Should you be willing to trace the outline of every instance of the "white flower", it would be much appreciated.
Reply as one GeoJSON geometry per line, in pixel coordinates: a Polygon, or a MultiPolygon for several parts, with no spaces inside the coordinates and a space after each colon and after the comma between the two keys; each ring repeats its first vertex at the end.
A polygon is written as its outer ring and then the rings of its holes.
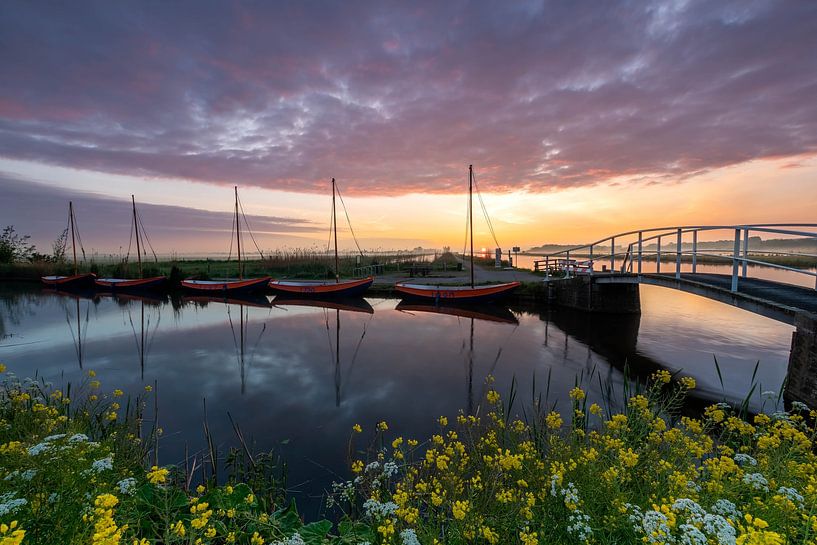
{"type": "Polygon", "coordinates": [[[690,524],[683,524],[678,527],[682,531],[681,540],[681,545],[708,545],[708,538],[696,527],[690,524]]]}
{"type": "Polygon", "coordinates": [[[789,487],[780,487],[777,492],[777,493],[785,496],[794,503],[800,508],[802,508],[804,504],[804,497],[798,493],[796,489],[789,487]]]}
{"type": "Polygon", "coordinates": [[[805,403],[798,401],[793,401],[791,404],[792,410],[800,412],[804,412],[809,411],[809,407],[805,403]]]}
{"type": "Polygon", "coordinates": [[[402,541],[403,545],[421,545],[414,530],[410,529],[407,529],[400,532],[400,537],[402,541]]]}
{"type": "Polygon", "coordinates": [[[31,456],[35,456],[41,454],[41,453],[49,450],[52,446],[47,442],[42,442],[29,448],[27,452],[31,456]]]}
{"type": "Polygon", "coordinates": [[[96,473],[100,473],[100,472],[113,469],[113,462],[112,457],[107,457],[93,462],[91,468],[91,472],[96,473]]]}
{"type": "Polygon", "coordinates": [[[48,498],[48,503],[52,504],[57,502],[59,498],[59,494],[55,493],[51,493],[48,498]]]}
{"type": "Polygon", "coordinates": [[[668,519],[662,512],[651,510],[644,513],[641,523],[641,528],[648,543],[666,543],[667,537],[671,535],[671,531],[668,524],[668,519]]]}
{"type": "Polygon", "coordinates": [[[593,535],[593,531],[589,524],[590,520],[590,516],[578,510],[576,510],[571,512],[568,518],[568,524],[567,529],[569,533],[576,536],[581,541],[587,543],[593,535]]]}
{"type": "Polygon", "coordinates": [[[363,508],[367,516],[374,518],[380,518],[394,514],[398,508],[397,504],[393,502],[388,502],[382,503],[373,499],[369,499],[363,504],[363,508]]]}
{"type": "Polygon", "coordinates": [[[377,470],[381,467],[380,466],[379,462],[375,461],[374,461],[366,465],[364,472],[368,472],[377,470]]]}
{"type": "Polygon", "coordinates": [[[391,461],[385,463],[383,467],[383,475],[387,478],[394,476],[398,471],[398,466],[395,462],[391,461]]]}
{"type": "Polygon", "coordinates": [[[719,499],[712,505],[711,511],[734,521],[738,520],[742,517],[742,513],[737,508],[735,504],[728,500],[724,499],[719,499]]]}
{"type": "Polygon", "coordinates": [[[136,478],[127,478],[122,480],[117,483],[120,493],[127,495],[131,495],[136,484],[136,478]]]}
{"type": "Polygon", "coordinates": [[[761,490],[768,491],[768,480],[760,473],[747,473],[743,478],[743,483],[749,485],[756,490],[761,490]]]}
{"type": "Polygon", "coordinates": [[[734,455],[734,461],[740,465],[748,464],[749,465],[754,466],[758,465],[756,459],[751,456],[747,454],[742,453],[738,453],[734,455]]]}
{"type": "Polygon", "coordinates": [[[47,437],[43,439],[43,442],[51,442],[65,437],[65,434],[55,434],[57,435],[52,435],[47,437]]]}
{"type": "Polygon", "coordinates": [[[707,514],[704,518],[703,526],[706,533],[715,536],[719,545],[736,545],[736,535],[735,528],[725,519],[719,515],[707,514]]]}
{"type": "Polygon", "coordinates": [[[20,508],[28,503],[26,499],[22,498],[15,498],[12,493],[7,493],[0,496],[0,516],[4,516],[15,513],[20,508]]]}
{"type": "Polygon", "coordinates": [[[87,435],[78,433],[71,436],[68,440],[69,443],[74,443],[87,442],[89,439],[87,435]]]}
{"type": "Polygon", "coordinates": [[[692,500],[687,498],[679,498],[672,505],[672,509],[675,511],[687,513],[689,520],[694,523],[699,523],[703,521],[703,518],[706,512],[699,504],[692,500]]]}

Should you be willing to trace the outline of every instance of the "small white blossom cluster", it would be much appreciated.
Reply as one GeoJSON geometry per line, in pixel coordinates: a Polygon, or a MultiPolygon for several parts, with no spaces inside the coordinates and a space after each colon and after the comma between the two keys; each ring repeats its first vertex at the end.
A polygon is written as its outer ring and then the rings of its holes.
{"type": "Polygon", "coordinates": [[[711,508],[711,512],[721,515],[729,520],[736,521],[742,518],[742,513],[739,511],[734,503],[725,499],[720,499],[715,502],[711,508]]]}
{"type": "Polygon", "coordinates": [[[696,526],[686,523],[688,524],[681,524],[679,527],[682,533],[680,537],[680,541],[681,545],[705,545],[709,544],[707,536],[699,530],[696,526]]]}
{"type": "Polygon", "coordinates": [[[6,481],[10,481],[19,478],[24,481],[31,481],[36,474],[37,474],[37,470],[33,469],[29,469],[22,472],[16,470],[8,474],[4,479],[6,481]]]}
{"type": "Polygon", "coordinates": [[[93,473],[101,473],[102,471],[111,470],[113,469],[113,459],[109,455],[109,457],[97,460],[93,462],[90,471],[93,473]]]}
{"type": "Polygon", "coordinates": [[[0,516],[4,516],[15,513],[20,508],[28,503],[26,499],[22,498],[16,498],[14,493],[6,493],[1,495],[0,496],[0,516]]]}
{"type": "Polygon", "coordinates": [[[804,497],[796,491],[798,490],[791,487],[780,487],[777,492],[778,494],[782,494],[794,503],[800,508],[803,508],[804,504],[804,497]]]}
{"type": "Polygon", "coordinates": [[[735,462],[741,466],[746,465],[756,466],[757,464],[756,459],[749,455],[744,453],[738,453],[733,456],[735,462]]]}
{"type": "Polygon", "coordinates": [[[31,456],[36,456],[51,449],[52,445],[46,441],[41,442],[27,449],[28,454],[31,456]]]}
{"type": "Polygon", "coordinates": [[[394,461],[389,461],[384,464],[383,469],[383,477],[389,478],[397,474],[398,470],[398,466],[394,461]]]}
{"type": "Polygon", "coordinates": [[[289,538],[285,540],[272,542],[271,545],[305,545],[305,542],[298,532],[296,532],[289,538]]]}
{"type": "Polygon", "coordinates": [[[419,540],[414,530],[412,529],[406,529],[400,532],[400,536],[403,545],[421,545],[419,540]]]}
{"type": "MultiPolygon", "coordinates": [[[[720,514],[709,513],[695,501],[687,498],[681,498],[672,503],[671,510],[687,519],[676,526],[679,533],[673,535],[668,518],[664,513],[656,510],[643,511],[638,506],[626,503],[624,505],[634,530],[642,536],[645,543],[691,545],[706,545],[711,542],[720,545],[736,545],[736,529],[729,520],[720,514]]],[[[740,513],[732,502],[724,499],[717,501],[713,507],[713,511],[719,512],[734,520],[740,518],[740,513]]]]}
{"type": "Polygon", "coordinates": [[[808,406],[804,403],[800,401],[794,401],[791,403],[791,407],[793,411],[802,412],[806,412],[810,410],[808,406]]]}
{"type": "Polygon", "coordinates": [[[137,482],[135,478],[127,478],[118,482],[117,486],[121,494],[128,495],[132,495],[137,482]]]}
{"type": "Polygon", "coordinates": [[[753,489],[758,490],[769,491],[768,480],[760,473],[747,473],[743,478],[743,483],[748,485],[752,487],[753,489]]]}
{"type": "Polygon", "coordinates": [[[381,518],[392,515],[395,513],[398,508],[397,504],[393,502],[388,502],[382,503],[373,499],[369,499],[363,504],[363,508],[367,516],[371,518],[381,518]]]}
{"type": "Polygon", "coordinates": [[[593,531],[589,524],[590,522],[590,516],[577,509],[576,511],[571,512],[568,518],[568,524],[567,529],[570,534],[576,536],[582,543],[588,543],[592,537],[593,531]]]}
{"type": "Polygon", "coordinates": [[[355,493],[355,481],[346,481],[344,482],[333,482],[332,487],[333,493],[327,497],[327,507],[334,507],[337,503],[336,496],[345,501],[349,502],[353,501],[355,493]]]}

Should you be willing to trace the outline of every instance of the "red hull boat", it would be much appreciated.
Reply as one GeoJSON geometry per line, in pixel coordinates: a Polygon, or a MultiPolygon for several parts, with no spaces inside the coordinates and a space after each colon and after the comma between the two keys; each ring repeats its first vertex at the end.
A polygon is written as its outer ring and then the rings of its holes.
{"type": "Polygon", "coordinates": [[[93,286],[96,276],[92,273],[85,273],[66,276],[47,276],[41,277],[41,281],[47,286],[55,288],[63,288],[86,287],[93,286]]]}
{"type": "Polygon", "coordinates": [[[361,295],[370,287],[373,281],[373,276],[358,280],[338,281],[322,281],[318,282],[312,281],[295,281],[273,280],[269,282],[269,287],[275,291],[281,293],[310,297],[347,297],[361,295]]]}
{"type": "Polygon", "coordinates": [[[521,285],[520,281],[500,284],[473,287],[467,286],[446,286],[399,283],[395,284],[395,290],[407,297],[438,301],[442,300],[454,302],[470,302],[489,301],[507,295],[521,285]]]}
{"type": "Polygon", "coordinates": [[[262,277],[264,278],[237,280],[195,280],[187,279],[180,282],[183,288],[202,293],[217,295],[236,293],[248,293],[256,291],[262,291],[266,289],[272,277],[262,277]]]}

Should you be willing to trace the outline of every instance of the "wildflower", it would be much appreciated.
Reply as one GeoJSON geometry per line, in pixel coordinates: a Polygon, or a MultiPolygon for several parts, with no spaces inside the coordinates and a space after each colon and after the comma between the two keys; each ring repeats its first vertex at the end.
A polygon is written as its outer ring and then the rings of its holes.
{"type": "Polygon", "coordinates": [[[254,494],[250,493],[245,498],[245,502],[248,504],[252,504],[255,502],[255,498],[254,494]]]}
{"type": "Polygon", "coordinates": [[[96,380],[94,380],[90,382],[89,385],[92,389],[98,389],[101,385],[100,381],[96,380]]]}
{"type": "Polygon", "coordinates": [[[579,387],[575,387],[569,391],[569,397],[576,401],[582,401],[586,396],[585,392],[579,387]]]}
{"type": "Polygon", "coordinates": [[[758,490],[768,491],[768,480],[760,473],[750,473],[743,476],[743,483],[751,486],[753,489],[758,490]]]}
{"type": "Polygon", "coordinates": [[[166,482],[169,470],[165,468],[160,468],[157,466],[152,466],[151,470],[147,474],[148,481],[152,484],[162,484],[166,482]]]}
{"type": "Polygon", "coordinates": [[[679,380],[680,385],[687,390],[691,390],[696,388],[696,382],[694,378],[690,377],[681,377],[679,380]]]}
{"type": "Polygon", "coordinates": [[[563,422],[561,417],[559,413],[555,412],[551,412],[546,415],[545,421],[548,428],[553,429],[558,429],[562,427],[563,422]]]}
{"type": "Polygon", "coordinates": [[[357,433],[361,433],[362,431],[362,427],[358,424],[354,424],[352,428],[353,432],[357,433]]]}
{"type": "Polygon", "coordinates": [[[209,526],[205,532],[205,537],[210,538],[212,538],[216,536],[216,530],[213,526],[209,526]]]}
{"type": "Polygon", "coordinates": [[[252,536],[250,541],[251,545],[264,545],[264,540],[257,531],[255,531],[252,536]]]}
{"type": "Polygon", "coordinates": [[[0,373],[4,373],[5,372],[7,368],[5,364],[0,363],[0,373]]]}
{"type": "Polygon", "coordinates": [[[671,380],[672,376],[670,372],[666,370],[661,370],[654,373],[651,378],[655,381],[659,383],[668,384],[671,380]]]}
{"type": "Polygon", "coordinates": [[[410,529],[407,529],[400,532],[400,536],[403,545],[421,545],[414,530],[410,529]]]}
{"type": "Polygon", "coordinates": [[[151,385],[146,385],[144,388],[145,392],[151,392],[153,388],[151,385]]]}
{"type": "Polygon", "coordinates": [[[116,397],[120,397],[122,396],[124,392],[120,389],[115,389],[113,392],[113,396],[116,397]]]}
{"type": "Polygon", "coordinates": [[[452,507],[452,513],[455,519],[460,520],[464,519],[470,507],[470,503],[466,500],[467,501],[462,501],[456,500],[452,507]]]}
{"type": "Polygon", "coordinates": [[[352,464],[351,468],[354,473],[359,473],[363,471],[364,465],[364,463],[360,460],[355,460],[352,464]]]}
{"type": "Polygon", "coordinates": [[[523,545],[538,545],[538,536],[536,532],[532,532],[528,533],[526,527],[525,531],[521,531],[519,534],[520,539],[523,545]]]}
{"type": "Polygon", "coordinates": [[[18,523],[16,520],[8,524],[0,524],[0,545],[20,545],[25,536],[25,530],[18,528],[18,523]]]}
{"type": "Polygon", "coordinates": [[[600,416],[602,413],[602,409],[598,404],[594,403],[590,406],[589,411],[590,413],[596,416],[600,416]]]}
{"type": "Polygon", "coordinates": [[[383,503],[371,498],[364,502],[363,507],[364,511],[368,517],[375,519],[379,519],[393,515],[397,510],[399,508],[397,504],[393,502],[387,502],[383,503]]]}
{"type": "Polygon", "coordinates": [[[390,428],[388,428],[388,424],[384,421],[382,421],[377,424],[377,430],[382,431],[386,431],[390,428]]]}
{"type": "Polygon", "coordinates": [[[121,480],[117,483],[117,487],[118,487],[121,494],[130,495],[133,493],[133,490],[136,485],[136,479],[132,478],[128,478],[121,480]]]}
{"type": "Polygon", "coordinates": [[[438,424],[439,422],[440,426],[444,427],[448,425],[448,421],[447,417],[443,416],[440,416],[438,419],[438,424]]]}
{"type": "Polygon", "coordinates": [[[489,390],[486,396],[487,401],[491,404],[497,404],[500,400],[500,395],[497,391],[492,389],[493,390],[489,390]]]}
{"type": "Polygon", "coordinates": [[[100,472],[113,469],[113,459],[109,455],[109,457],[94,461],[92,464],[90,472],[94,473],[100,473],[100,472]]]}
{"type": "Polygon", "coordinates": [[[96,372],[93,370],[89,370],[88,372],[88,376],[92,378],[96,377],[96,372]]]}

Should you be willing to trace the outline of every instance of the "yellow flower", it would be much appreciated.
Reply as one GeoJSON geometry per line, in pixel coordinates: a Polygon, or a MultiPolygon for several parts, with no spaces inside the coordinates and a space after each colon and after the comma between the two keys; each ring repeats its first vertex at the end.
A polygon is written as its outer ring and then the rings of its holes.
{"type": "Polygon", "coordinates": [[[100,381],[96,380],[94,380],[89,383],[89,386],[94,389],[98,389],[99,388],[101,384],[100,381]]]}
{"type": "Polygon", "coordinates": [[[200,495],[204,493],[206,489],[206,488],[201,484],[196,487],[196,492],[200,495]]]}
{"type": "Polygon", "coordinates": [[[682,377],[682,378],[678,380],[682,387],[688,390],[692,390],[692,389],[696,388],[696,382],[694,378],[690,377],[682,377]]]}
{"type": "Polygon", "coordinates": [[[497,404],[500,400],[500,394],[495,390],[489,390],[486,397],[488,402],[491,404],[497,404]]]}
{"type": "Polygon", "coordinates": [[[577,401],[583,400],[586,396],[585,392],[580,388],[578,387],[574,387],[574,388],[570,390],[569,395],[570,398],[577,401]]]}
{"type": "Polygon", "coordinates": [[[25,530],[17,528],[19,522],[13,521],[9,524],[0,524],[0,545],[20,545],[25,535],[25,530]]]}
{"type": "Polygon", "coordinates": [[[546,415],[545,421],[548,428],[553,429],[558,429],[562,427],[563,421],[559,413],[555,412],[551,412],[546,415]]]}
{"type": "Polygon", "coordinates": [[[250,540],[251,545],[264,545],[264,540],[257,531],[252,534],[251,541],[250,540]]]}
{"type": "Polygon", "coordinates": [[[4,373],[5,372],[7,368],[5,364],[0,363],[0,373],[4,373]]]}
{"type": "Polygon", "coordinates": [[[443,416],[440,416],[438,419],[438,423],[442,426],[444,427],[448,425],[448,421],[447,417],[443,416]]]}
{"type": "Polygon", "coordinates": [[[255,502],[255,498],[254,494],[250,493],[245,498],[245,502],[248,504],[252,504],[255,502]]]}
{"type": "Polygon", "coordinates": [[[211,526],[205,531],[205,535],[207,538],[211,538],[215,537],[216,533],[216,529],[212,526],[211,526]]]}
{"type": "Polygon", "coordinates": [[[596,416],[600,416],[602,413],[602,409],[598,404],[594,403],[590,406],[589,411],[590,413],[596,416]]]}
{"type": "Polygon", "coordinates": [[[364,463],[360,460],[355,460],[352,464],[351,468],[354,473],[361,473],[364,468],[364,463]]]}
{"type": "Polygon", "coordinates": [[[459,520],[463,520],[470,508],[470,504],[469,501],[462,501],[456,500],[452,507],[452,513],[455,519],[459,520]]]}
{"type": "Polygon", "coordinates": [[[389,429],[387,423],[384,421],[382,421],[377,424],[377,429],[380,431],[386,431],[389,429]]]}
{"type": "Polygon", "coordinates": [[[519,535],[521,541],[523,545],[538,545],[538,537],[536,532],[529,533],[525,531],[521,531],[519,535]]]}
{"type": "Polygon", "coordinates": [[[148,481],[152,484],[162,484],[166,482],[169,470],[165,468],[160,468],[157,466],[152,466],[151,470],[147,473],[147,477],[148,481]]]}
{"type": "Polygon", "coordinates": [[[357,433],[361,433],[362,431],[362,427],[358,424],[354,424],[354,425],[352,428],[353,432],[357,433]]]}
{"type": "Polygon", "coordinates": [[[151,392],[153,388],[151,385],[146,385],[144,388],[145,391],[147,392],[151,392]]]}
{"type": "Polygon", "coordinates": [[[392,448],[397,449],[403,442],[403,438],[401,437],[396,437],[392,442],[392,448]]]}
{"type": "Polygon", "coordinates": [[[231,495],[233,492],[233,488],[231,485],[227,485],[224,490],[226,494],[231,495]]]}
{"type": "Polygon", "coordinates": [[[123,391],[120,389],[115,389],[113,392],[113,396],[115,397],[119,397],[123,395],[123,391]]]}
{"type": "Polygon", "coordinates": [[[666,370],[661,370],[654,373],[651,378],[655,381],[660,383],[667,384],[671,381],[672,376],[670,372],[666,370]]]}
{"type": "Polygon", "coordinates": [[[96,372],[93,370],[89,370],[88,372],[88,376],[92,378],[95,377],[96,377],[96,372]]]}

